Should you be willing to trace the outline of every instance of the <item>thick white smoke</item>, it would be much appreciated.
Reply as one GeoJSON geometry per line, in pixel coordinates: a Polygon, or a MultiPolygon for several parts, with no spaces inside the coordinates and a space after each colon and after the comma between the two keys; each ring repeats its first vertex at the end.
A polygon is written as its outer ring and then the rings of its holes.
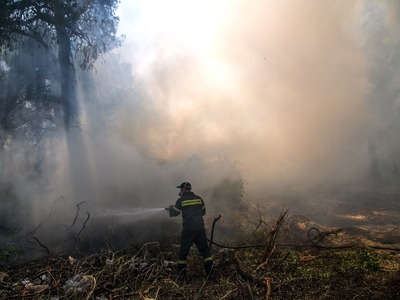
{"type": "MultiPolygon", "coordinates": [[[[127,35],[127,46],[133,48],[125,58],[133,63],[134,72],[148,96],[143,113],[139,116],[142,125],[137,133],[135,122],[129,123],[129,114],[123,126],[131,126],[127,138],[141,141],[156,158],[175,159],[196,153],[208,158],[226,155],[239,162],[243,175],[253,187],[274,186],[285,187],[289,186],[306,187],[325,185],[359,183],[370,176],[370,160],[367,149],[367,135],[384,125],[387,115],[378,107],[385,106],[389,112],[394,108],[386,93],[374,100],[379,105],[371,105],[370,99],[376,90],[373,74],[382,66],[376,65],[376,58],[369,52],[377,22],[389,34],[385,45],[372,44],[378,53],[380,46],[389,46],[394,52],[397,38],[392,39],[399,7],[392,1],[299,1],[227,1],[215,7],[206,1],[200,10],[194,0],[191,6],[179,0],[158,6],[159,2],[121,3],[121,19],[135,11],[138,15],[120,29],[127,35]],[[162,13],[164,18],[154,19],[162,13]]],[[[395,152],[399,145],[393,145],[388,149],[383,146],[386,142],[378,141],[378,153],[395,152]]],[[[383,165],[389,157],[381,157],[383,165]]]]}

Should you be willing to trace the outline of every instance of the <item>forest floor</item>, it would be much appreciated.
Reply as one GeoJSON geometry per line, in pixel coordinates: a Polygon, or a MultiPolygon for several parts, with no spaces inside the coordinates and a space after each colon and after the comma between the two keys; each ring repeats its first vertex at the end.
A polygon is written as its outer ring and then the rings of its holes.
{"type": "Polygon", "coordinates": [[[272,195],[266,205],[249,205],[246,211],[235,214],[236,225],[228,224],[213,219],[215,227],[214,241],[221,245],[212,245],[216,277],[215,281],[207,280],[197,250],[193,248],[188,259],[188,281],[178,282],[175,261],[179,246],[175,237],[160,241],[150,241],[138,246],[116,251],[108,250],[93,254],[83,254],[48,256],[37,260],[11,265],[3,264],[0,270],[0,299],[94,299],[98,300],[115,299],[139,299],[143,300],[158,299],[261,299],[400,299],[400,193],[396,191],[366,190],[340,191],[324,190],[293,197],[272,195]],[[219,232],[228,228],[235,233],[235,239],[225,238],[219,232]]]}

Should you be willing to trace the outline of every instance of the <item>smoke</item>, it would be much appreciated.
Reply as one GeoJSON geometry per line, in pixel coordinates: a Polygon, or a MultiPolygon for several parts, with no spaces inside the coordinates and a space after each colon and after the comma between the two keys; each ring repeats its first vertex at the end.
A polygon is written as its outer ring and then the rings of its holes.
{"type": "Polygon", "coordinates": [[[61,232],[67,227],[76,239],[84,228],[100,224],[93,212],[136,207],[161,208],[173,203],[177,196],[176,185],[188,180],[211,207],[230,209],[241,201],[243,190],[261,193],[274,188],[282,189],[362,185],[370,182],[370,161],[366,136],[374,137],[382,172],[386,177],[400,161],[398,135],[399,90],[397,85],[399,74],[398,4],[394,1],[289,1],[234,0],[224,1],[122,1],[120,9],[121,27],[120,32],[126,35],[125,45],[107,56],[95,66],[95,73],[78,73],[81,125],[76,136],[77,143],[68,148],[65,137],[52,137],[39,147],[31,147],[28,154],[17,141],[1,158],[2,182],[9,185],[8,198],[20,200],[16,204],[10,200],[2,205],[5,224],[33,228],[42,222],[51,223],[49,231],[55,236],[54,227],[61,232]],[[218,199],[206,199],[218,194],[213,191],[232,182],[237,185],[238,199],[222,196],[218,199]],[[41,165],[39,174],[32,166],[41,165]]]}
{"type": "MultiPolygon", "coordinates": [[[[382,73],[381,81],[394,88],[394,80],[384,74],[395,60],[389,58],[385,65],[379,64],[375,55],[386,51],[397,57],[395,27],[398,5],[392,1],[337,1],[330,3],[314,1],[230,1],[215,7],[206,1],[203,9],[196,12],[198,16],[179,1],[173,1],[168,5],[148,11],[149,7],[141,1],[137,6],[122,3],[121,17],[136,9],[144,14],[145,21],[139,19],[122,29],[132,33],[133,44],[136,37],[139,56],[133,60],[138,75],[149,96],[141,122],[140,132],[130,131],[130,138],[139,140],[151,150],[153,156],[171,160],[197,153],[206,158],[227,155],[238,162],[243,175],[253,188],[272,187],[311,187],[321,185],[346,185],[359,184],[370,177],[370,158],[367,151],[367,136],[370,132],[383,131],[392,126],[398,111],[398,88],[390,95],[376,84],[374,73],[382,73]],[[147,14],[158,16],[161,11],[171,18],[158,19],[159,28],[147,14]],[[374,34],[387,32],[383,41],[376,44],[374,34]],[[148,33],[145,44],[139,45],[144,33],[148,33]],[[391,126],[387,123],[389,114],[393,114],[391,126]],[[130,28],[141,28],[141,34],[130,28]],[[380,46],[389,47],[383,51],[380,46]]],[[[391,136],[385,141],[377,141],[382,163],[389,161],[387,151],[398,157],[398,141],[391,136]]],[[[396,67],[392,72],[399,76],[396,67]]]]}

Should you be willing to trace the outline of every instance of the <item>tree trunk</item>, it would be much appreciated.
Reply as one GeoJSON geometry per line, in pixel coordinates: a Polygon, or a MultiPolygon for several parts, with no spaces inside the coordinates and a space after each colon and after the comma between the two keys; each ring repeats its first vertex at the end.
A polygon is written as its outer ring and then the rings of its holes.
{"type": "Polygon", "coordinates": [[[75,112],[74,110],[76,101],[75,78],[75,70],[70,58],[71,50],[71,42],[70,37],[65,26],[64,14],[62,6],[62,1],[56,1],[55,14],[57,38],[58,40],[58,54],[60,89],[60,114],[58,117],[62,118],[65,131],[68,132],[71,125],[71,120],[75,112]]]}

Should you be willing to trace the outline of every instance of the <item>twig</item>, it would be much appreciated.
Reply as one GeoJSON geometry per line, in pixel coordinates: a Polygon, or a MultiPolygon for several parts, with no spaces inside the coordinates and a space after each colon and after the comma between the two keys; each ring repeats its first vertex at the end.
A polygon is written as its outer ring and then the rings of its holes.
{"type": "Polygon", "coordinates": [[[266,286],[267,290],[266,295],[266,300],[269,300],[271,292],[271,282],[270,277],[267,277],[265,281],[266,286]]]}
{"type": "Polygon", "coordinates": [[[36,226],[33,230],[25,235],[26,237],[30,235],[35,233],[37,229],[38,230],[40,228],[43,222],[40,223],[40,224],[36,226]]]}
{"type": "Polygon", "coordinates": [[[79,215],[80,205],[86,202],[84,201],[81,202],[76,205],[77,209],[75,217],[72,224],[71,224],[69,228],[72,228],[76,222],[77,219],[79,215]]]}
{"type": "Polygon", "coordinates": [[[207,282],[207,280],[205,280],[202,285],[198,291],[197,295],[195,295],[197,296],[193,298],[196,300],[199,299],[201,295],[201,291],[202,291],[204,287],[207,282]]]}
{"type": "Polygon", "coordinates": [[[291,252],[287,252],[283,259],[280,260],[275,266],[270,269],[270,271],[273,271],[274,270],[281,264],[286,260],[290,253],[291,252]]]}
{"type": "Polygon", "coordinates": [[[254,270],[254,274],[255,273],[261,268],[265,266],[269,263],[269,258],[271,255],[274,249],[275,245],[275,241],[280,228],[281,228],[284,219],[288,211],[287,209],[285,212],[281,214],[274,225],[271,229],[268,235],[266,246],[262,256],[262,263],[254,270]]]}
{"type": "Polygon", "coordinates": [[[250,294],[252,300],[254,300],[253,292],[249,283],[247,283],[247,287],[250,294]]]}
{"type": "Polygon", "coordinates": [[[213,242],[214,230],[216,222],[221,218],[221,215],[220,215],[216,218],[214,218],[212,226],[211,235],[209,242],[209,249],[211,249],[213,242]]]}
{"type": "Polygon", "coordinates": [[[244,270],[238,257],[237,253],[235,251],[234,255],[234,259],[237,270],[241,276],[247,280],[252,282],[253,283],[262,285],[262,281],[259,279],[253,276],[248,272],[244,270]]]}
{"type": "Polygon", "coordinates": [[[228,297],[233,291],[237,290],[237,288],[236,288],[232,290],[229,290],[223,297],[219,298],[219,300],[223,300],[223,299],[228,297]]]}
{"type": "Polygon", "coordinates": [[[81,233],[84,229],[86,227],[86,223],[87,223],[90,217],[90,213],[88,211],[87,213],[87,217],[84,223],[83,224],[83,225],[77,236],[77,240],[79,240],[79,237],[81,233]]]}
{"type": "Polygon", "coordinates": [[[259,220],[258,224],[256,228],[253,232],[253,236],[254,235],[262,224],[266,226],[267,226],[266,222],[262,220],[260,211],[259,206],[259,204],[257,204],[257,209],[259,220]]]}
{"type": "Polygon", "coordinates": [[[49,247],[47,247],[40,242],[38,238],[34,237],[32,238],[35,239],[41,247],[45,249],[47,253],[47,254],[51,254],[50,250],[47,248],[49,247]]]}
{"type": "Polygon", "coordinates": [[[51,208],[49,215],[49,219],[51,219],[53,209],[54,205],[58,202],[56,201],[63,199],[65,202],[65,199],[62,194],[61,196],[54,200],[52,205],[51,208]]]}
{"type": "Polygon", "coordinates": [[[400,248],[385,247],[377,246],[369,246],[370,248],[382,250],[396,251],[400,251],[400,248]]]}
{"type": "Polygon", "coordinates": [[[287,209],[283,214],[281,214],[273,227],[272,227],[268,236],[266,249],[265,250],[262,257],[262,260],[264,260],[268,259],[272,252],[274,247],[276,238],[280,228],[281,228],[284,219],[288,211],[287,209]]]}
{"type": "Polygon", "coordinates": [[[253,232],[253,236],[255,234],[262,224],[266,226],[267,226],[266,222],[260,219],[256,228],[253,232]]]}
{"type": "Polygon", "coordinates": [[[52,215],[53,208],[57,201],[61,199],[63,199],[65,200],[63,196],[61,196],[59,197],[53,201],[53,203],[50,210],[48,218],[47,218],[39,224],[30,232],[25,235],[26,236],[28,236],[35,233],[42,225],[44,223],[51,219],[52,215]]]}

